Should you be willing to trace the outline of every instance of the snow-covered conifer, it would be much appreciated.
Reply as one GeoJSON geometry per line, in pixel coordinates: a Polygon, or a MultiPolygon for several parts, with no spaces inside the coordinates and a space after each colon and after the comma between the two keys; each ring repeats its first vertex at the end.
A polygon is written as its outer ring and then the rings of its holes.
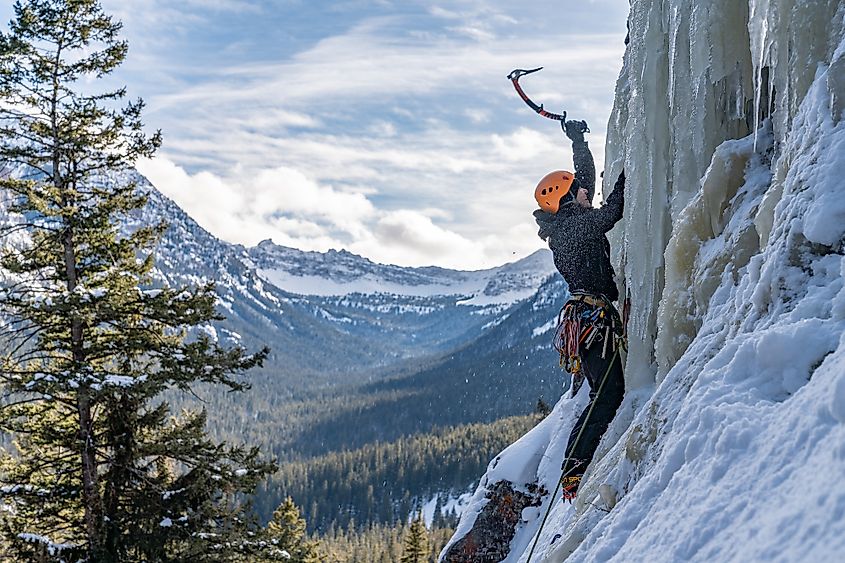
{"type": "Polygon", "coordinates": [[[298,508],[290,497],[287,497],[283,503],[274,511],[272,520],[268,524],[266,529],[267,539],[272,548],[263,550],[259,555],[266,561],[284,560],[290,563],[319,563],[321,560],[318,554],[316,542],[308,539],[306,535],[306,522],[301,516],[298,508]]]}
{"type": "Polygon", "coordinates": [[[161,394],[169,390],[190,391],[198,382],[245,390],[240,374],[264,361],[266,349],[251,355],[241,348],[222,349],[208,335],[191,336],[190,328],[216,320],[214,287],[150,289],[154,246],[167,225],[150,225],[122,234],[118,220],[146,204],[136,185],[115,180],[140,157],[150,157],[161,144],[160,134],[145,135],[141,119],[143,101],[127,101],[125,88],[96,92],[98,80],[122,64],[129,46],[118,37],[122,25],[104,13],[97,0],[17,0],[8,33],[0,33],[0,161],[18,172],[0,179],[2,194],[21,221],[4,227],[4,235],[26,232],[28,242],[22,245],[5,236],[0,267],[9,284],[0,291],[2,405],[0,427],[16,439],[17,454],[5,456],[0,467],[0,500],[9,511],[2,528],[17,560],[63,559],[102,561],[149,560],[227,560],[251,524],[239,499],[274,467],[260,459],[258,449],[213,443],[205,434],[205,412],[186,412],[174,418],[161,394]]]}

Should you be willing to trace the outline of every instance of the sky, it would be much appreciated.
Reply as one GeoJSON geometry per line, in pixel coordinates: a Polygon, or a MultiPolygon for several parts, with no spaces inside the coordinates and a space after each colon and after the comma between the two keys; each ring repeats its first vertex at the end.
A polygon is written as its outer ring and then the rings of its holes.
{"type": "MultiPolygon", "coordinates": [[[[589,122],[588,138],[599,170],[603,167],[604,137],[623,54],[628,6],[627,0],[541,0],[527,4],[503,0],[482,1],[352,0],[102,0],[104,10],[121,20],[130,48],[127,60],[108,80],[127,87],[130,96],[146,100],[144,119],[149,132],[161,128],[165,141],[155,158],[137,163],[140,171],[206,229],[223,240],[251,246],[265,239],[304,250],[346,249],[377,262],[411,266],[433,265],[468,270],[496,266],[525,256],[542,247],[531,212],[536,208],[532,190],[541,177],[553,169],[572,169],[570,145],[557,122],[540,117],[522,103],[506,76],[513,68],[545,67],[520,81],[528,95],[547,109],[589,122]]],[[[0,5],[0,21],[8,23],[13,11],[5,2],[0,5]]]]}

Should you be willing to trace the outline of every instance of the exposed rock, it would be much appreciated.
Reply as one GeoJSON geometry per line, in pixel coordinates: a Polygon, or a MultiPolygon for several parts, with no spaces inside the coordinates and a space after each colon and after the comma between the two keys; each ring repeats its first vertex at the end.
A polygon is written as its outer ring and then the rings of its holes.
{"type": "Polygon", "coordinates": [[[441,560],[442,563],[498,563],[507,557],[517,524],[521,521],[523,508],[540,506],[543,496],[547,495],[548,491],[533,484],[527,485],[528,493],[514,490],[511,482],[504,480],[495,483],[489,490],[486,496],[489,500],[477,517],[471,530],[462,538],[453,544],[441,560]]]}

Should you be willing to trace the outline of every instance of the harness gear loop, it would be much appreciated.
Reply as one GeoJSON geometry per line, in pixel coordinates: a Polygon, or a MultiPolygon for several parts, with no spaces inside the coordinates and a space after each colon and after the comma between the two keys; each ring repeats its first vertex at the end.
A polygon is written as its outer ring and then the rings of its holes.
{"type": "Polygon", "coordinates": [[[540,115],[547,118],[563,122],[567,119],[565,110],[562,115],[549,112],[544,109],[542,104],[538,105],[529,98],[522,89],[519,83],[519,79],[523,76],[529,74],[542,70],[543,67],[528,70],[522,69],[515,69],[506,77],[511,80],[514,87],[521,98],[530,108],[540,115]]]}
{"type": "Polygon", "coordinates": [[[560,366],[572,375],[571,397],[575,395],[583,382],[581,350],[588,350],[597,342],[602,342],[602,359],[606,358],[609,348],[614,351],[620,347],[620,338],[624,337],[619,316],[609,300],[604,295],[596,295],[584,292],[574,292],[559,313],[553,345],[560,355],[560,366]]]}

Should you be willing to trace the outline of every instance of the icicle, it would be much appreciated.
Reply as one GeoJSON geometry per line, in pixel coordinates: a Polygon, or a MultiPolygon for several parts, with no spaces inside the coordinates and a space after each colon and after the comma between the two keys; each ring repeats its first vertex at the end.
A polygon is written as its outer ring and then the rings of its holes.
{"type": "Polygon", "coordinates": [[[769,29],[768,24],[768,18],[769,0],[750,0],[750,15],[748,25],[751,43],[752,59],[754,66],[754,121],[753,130],[755,135],[754,140],[754,148],[756,151],[757,141],[756,133],[759,127],[763,79],[762,75],[766,60],[767,46],[769,29]]]}

